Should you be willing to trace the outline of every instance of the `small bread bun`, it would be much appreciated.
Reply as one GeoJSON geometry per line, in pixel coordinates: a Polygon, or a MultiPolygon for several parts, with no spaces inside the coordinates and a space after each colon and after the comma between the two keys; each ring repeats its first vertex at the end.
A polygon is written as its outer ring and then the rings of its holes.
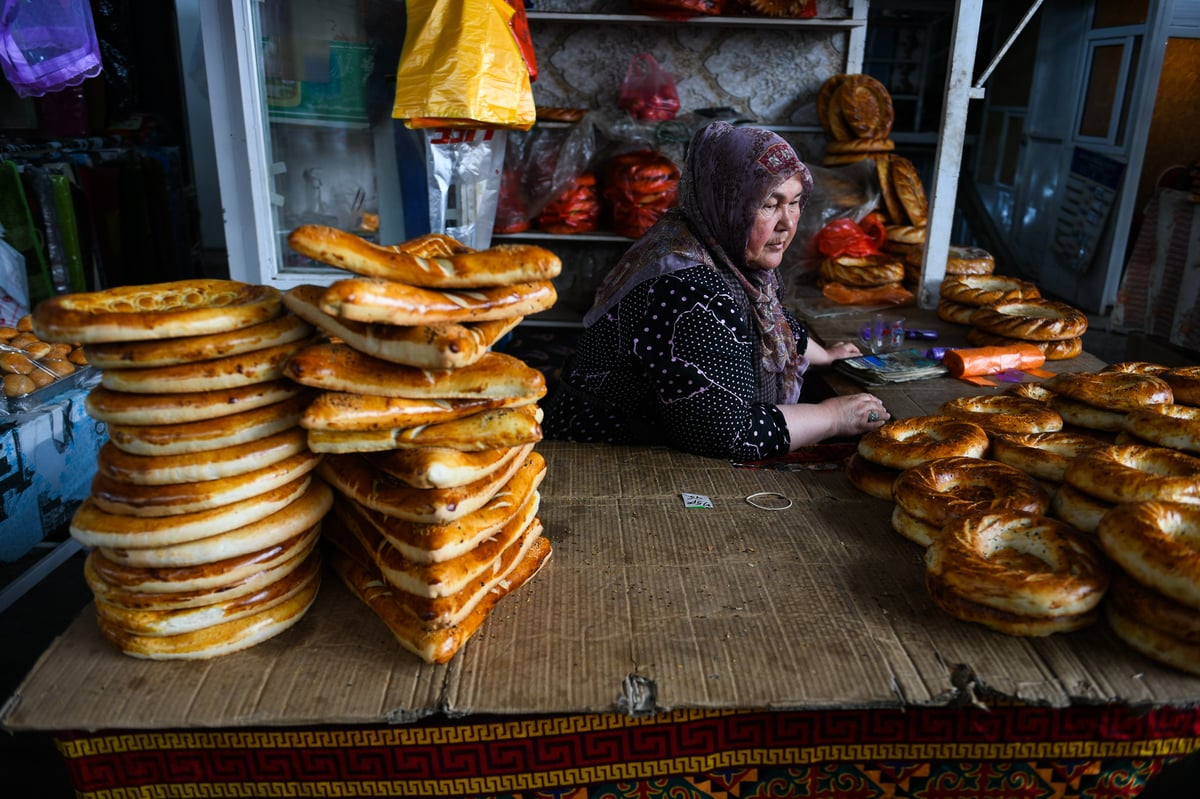
{"type": "Polygon", "coordinates": [[[36,390],[38,386],[29,376],[21,374],[6,374],[2,377],[5,397],[14,398],[25,396],[36,390]]]}

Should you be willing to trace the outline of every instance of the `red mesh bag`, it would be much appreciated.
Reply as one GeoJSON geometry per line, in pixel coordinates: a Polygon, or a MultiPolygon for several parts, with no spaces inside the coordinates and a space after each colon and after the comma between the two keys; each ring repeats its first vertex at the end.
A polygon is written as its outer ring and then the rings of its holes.
{"type": "Polygon", "coordinates": [[[668,210],[676,205],[680,170],[669,157],[654,151],[635,151],[611,157],[605,164],[604,198],[610,207],[614,233],[634,238],[641,236],[668,210]]]}
{"type": "Polygon", "coordinates": [[[594,231],[598,228],[601,212],[601,199],[594,173],[585,171],[578,176],[572,186],[560,193],[548,203],[536,219],[536,225],[542,231],[558,234],[568,234],[594,231]]]}

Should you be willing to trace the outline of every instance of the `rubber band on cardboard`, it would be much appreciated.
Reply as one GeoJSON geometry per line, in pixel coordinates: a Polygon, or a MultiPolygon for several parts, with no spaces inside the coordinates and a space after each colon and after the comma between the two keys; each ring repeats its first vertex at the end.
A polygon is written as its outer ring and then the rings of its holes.
{"type": "Polygon", "coordinates": [[[775,492],[759,492],[746,497],[745,501],[752,506],[762,510],[775,511],[787,510],[793,506],[793,501],[782,494],[775,492]],[[763,504],[754,500],[768,498],[780,500],[786,502],[786,504],[763,504]]]}

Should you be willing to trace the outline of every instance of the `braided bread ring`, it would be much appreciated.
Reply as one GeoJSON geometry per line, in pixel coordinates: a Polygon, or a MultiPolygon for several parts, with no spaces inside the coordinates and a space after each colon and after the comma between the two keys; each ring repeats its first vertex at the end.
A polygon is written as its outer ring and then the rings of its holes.
{"type": "Polygon", "coordinates": [[[1084,434],[1065,431],[1052,431],[1021,434],[1005,433],[992,437],[991,457],[1000,462],[1016,468],[1035,478],[1056,483],[1062,482],[1067,466],[1082,452],[1105,445],[1102,440],[1084,434]]]}
{"type": "Polygon", "coordinates": [[[1084,533],[1094,533],[1101,519],[1114,505],[1095,498],[1064,482],[1056,489],[1052,502],[1052,515],[1084,533]]]}
{"type": "Polygon", "coordinates": [[[1055,393],[1046,403],[1061,415],[1065,424],[1090,430],[1112,433],[1122,430],[1126,413],[1122,411],[1111,411],[1055,393]]]}
{"type": "Polygon", "coordinates": [[[1029,382],[1016,384],[1004,392],[1012,396],[1022,397],[1035,400],[1044,403],[1048,403],[1051,398],[1055,396],[1054,393],[1046,389],[1044,385],[1040,383],[1029,382]]]}
{"type": "Polygon", "coordinates": [[[848,460],[846,466],[846,475],[851,484],[861,491],[871,496],[888,501],[892,501],[892,485],[901,472],[897,469],[873,463],[855,452],[848,460]]]}
{"type": "Polygon", "coordinates": [[[819,267],[819,276],[824,280],[842,283],[846,285],[862,287],[871,287],[900,282],[904,277],[904,268],[902,263],[882,256],[871,256],[856,258],[840,257],[823,259],[819,267]]]}
{"type": "Polygon", "coordinates": [[[1134,579],[1160,593],[1194,609],[1200,610],[1200,507],[1183,503],[1155,501],[1121,503],[1107,513],[1097,528],[1097,535],[1104,552],[1134,579]]]}
{"type": "Polygon", "coordinates": [[[1124,419],[1124,430],[1148,442],[1178,450],[1200,453],[1200,408],[1176,404],[1159,404],[1128,412],[1124,419]]]}
{"type": "Polygon", "coordinates": [[[982,396],[956,398],[946,402],[938,409],[938,413],[977,424],[989,433],[1036,433],[1062,430],[1063,418],[1049,406],[1036,400],[1006,395],[982,396]]]}
{"type": "Polygon", "coordinates": [[[925,552],[926,571],[955,593],[976,603],[1008,613],[1038,617],[1076,616],[1094,611],[1109,586],[1103,558],[1097,548],[1076,530],[1061,522],[1038,514],[1021,511],[990,511],[971,514],[945,525],[940,536],[925,552]]]}
{"type": "Polygon", "coordinates": [[[1099,608],[1083,613],[1040,616],[1007,612],[967,599],[951,589],[937,576],[926,573],[926,588],[933,602],[945,613],[962,621],[972,622],[1004,634],[1017,637],[1043,637],[1058,633],[1072,632],[1092,625],[1099,616],[1099,608]]]}
{"type": "Polygon", "coordinates": [[[1047,360],[1066,360],[1076,357],[1082,353],[1083,349],[1082,337],[1050,341],[1024,341],[997,335],[972,327],[967,333],[968,341],[977,346],[1005,346],[1022,343],[1037,347],[1043,354],[1047,360]]]}
{"type": "Polygon", "coordinates": [[[1105,606],[1105,615],[1110,628],[1116,636],[1141,654],[1157,662],[1200,677],[1200,644],[1173,636],[1166,632],[1143,622],[1117,602],[1107,602],[1105,606]]]}
{"type": "Polygon", "coordinates": [[[923,226],[907,225],[893,225],[885,227],[887,241],[905,244],[919,245],[924,244],[926,236],[926,228],[923,226]]]}
{"type": "Polygon", "coordinates": [[[902,472],[893,485],[893,497],[897,507],[940,530],[948,523],[975,511],[988,510],[1019,510],[1040,514],[1045,513],[1050,503],[1050,496],[1036,480],[1018,469],[996,461],[957,456],[932,460],[902,472]]]}
{"type": "Polygon", "coordinates": [[[993,274],[995,266],[994,257],[987,251],[978,247],[959,245],[950,245],[948,252],[946,267],[946,274],[951,275],[980,274],[993,274]]]}
{"type": "Polygon", "coordinates": [[[923,547],[928,547],[940,534],[941,528],[929,522],[920,519],[907,512],[898,505],[894,505],[891,517],[891,524],[893,529],[903,537],[923,547]]]}
{"type": "Polygon", "coordinates": [[[937,317],[944,321],[966,326],[970,326],[972,314],[978,309],[974,306],[965,305],[942,298],[938,303],[936,310],[937,317]]]}
{"type": "Polygon", "coordinates": [[[1140,361],[1127,361],[1110,364],[1105,366],[1099,371],[1104,372],[1122,372],[1138,374],[1143,374],[1155,376],[1160,376],[1165,372],[1169,371],[1169,368],[1160,364],[1140,361]]]}
{"type": "Polygon", "coordinates": [[[947,275],[940,286],[940,296],[948,300],[962,304],[980,307],[1002,301],[1015,301],[1040,298],[1040,291],[1034,284],[1019,279],[988,274],[990,275],[947,275]]]}
{"type": "Polygon", "coordinates": [[[971,318],[972,325],[991,333],[1017,339],[1041,341],[1069,339],[1081,336],[1087,330],[1087,317],[1079,310],[1067,304],[1043,299],[1031,299],[1018,301],[996,303],[978,310],[971,318]]]}
{"type": "Polygon", "coordinates": [[[1124,372],[1077,372],[1058,374],[1047,380],[1047,388],[1063,396],[1069,397],[1091,405],[1113,411],[1130,411],[1151,405],[1172,403],[1173,395],[1170,386],[1162,379],[1149,375],[1124,372]]]}
{"type": "Polygon", "coordinates": [[[1120,605],[1121,609],[1142,624],[1147,625],[1172,636],[1196,644],[1200,644],[1200,615],[1193,609],[1141,584],[1119,568],[1112,571],[1110,590],[1107,595],[1108,601],[1120,605]]]}
{"type": "Polygon", "coordinates": [[[1200,406],[1200,366],[1176,367],[1161,374],[1161,378],[1172,388],[1175,402],[1192,406],[1200,406]]]}
{"type": "Polygon", "coordinates": [[[1200,459],[1168,448],[1133,444],[1104,447],[1082,453],[1071,462],[1063,476],[1066,482],[1096,498],[1115,503],[1145,500],[1173,501],[1200,504],[1200,459]]]}
{"type": "Polygon", "coordinates": [[[858,453],[872,462],[898,469],[907,469],[933,459],[954,456],[982,458],[989,446],[989,440],[984,430],[977,425],[950,417],[937,415],[913,417],[889,422],[881,427],[864,435],[858,443],[858,453]]]}

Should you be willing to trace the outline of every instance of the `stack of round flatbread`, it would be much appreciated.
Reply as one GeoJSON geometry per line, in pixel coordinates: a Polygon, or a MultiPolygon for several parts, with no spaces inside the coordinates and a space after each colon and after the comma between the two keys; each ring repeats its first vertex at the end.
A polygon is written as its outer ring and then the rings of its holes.
{"type": "Polygon", "coordinates": [[[1041,350],[1047,360],[1068,360],[1082,353],[1082,337],[1088,326],[1087,316],[1080,310],[1066,303],[1043,298],[1025,290],[1024,296],[1014,296],[977,307],[966,316],[966,321],[972,329],[968,333],[969,342],[977,346],[1005,346],[1021,343],[1031,344],[1041,350]]]}
{"type": "Polygon", "coordinates": [[[287,377],[318,392],[301,417],[309,448],[324,457],[317,471],[335,491],[334,511],[322,529],[331,565],[347,587],[379,616],[402,646],[430,664],[448,661],[480,626],[501,598],[529,580],[551,554],[537,514],[546,462],[533,448],[542,437],[540,400],[547,390],[543,373],[491,346],[527,314],[550,306],[560,263],[554,255],[538,248],[499,247],[473,252],[434,235],[386,248],[331,229],[305,226],[294,231],[289,242],[299,252],[364,276],[335,281],[329,288],[298,286],[284,296],[285,305],[331,337],[292,356],[286,367],[287,377]]]}
{"type": "Polygon", "coordinates": [[[890,135],[894,121],[894,110],[891,96],[885,86],[873,77],[863,74],[836,74],[823,83],[817,95],[817,111],[819,123],[829,137],[823,164],[829,167],[848,164],[890,153],[895,147],[890,135]]]}
{"type": "Polygon", "coordinates": [[[123,653],[151,659],[202,659],[254,646],[294,625],[312,604],[320,583],[318,536],[321,519],[332,504],[332,491],[313,474],[320,457],[309,451],[300,422],[310,391],[284,378],[283,367],[292,354],[314,341],[314,329],[284,308],[278,290],[226,280],[189,280],[58,296],[36,307],[32,324],[44,339],[82,342],[89,363],[101,371],[101,381],[85,400],[89,415],[107,424],[109,439],[101,449],[91,490],[70,523],[70,535],[90,549],[85,574],[94,595],[100,632],[123,653]]]}

